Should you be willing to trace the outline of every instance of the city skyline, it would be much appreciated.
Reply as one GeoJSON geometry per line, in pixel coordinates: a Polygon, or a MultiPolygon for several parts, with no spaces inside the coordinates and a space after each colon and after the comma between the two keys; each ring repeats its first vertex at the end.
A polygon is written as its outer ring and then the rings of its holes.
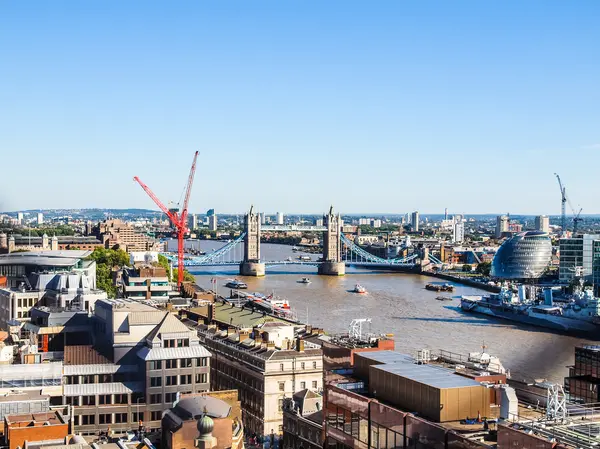
{"type": "Polygon", "coordinates": [[[332,203],[340,211],[380,210],[431,213],[448,207],[460,213],[489,213],[500,208],[515,215],[560,214],[560,196],[553,172],[560,173],[575,207],[583,207],[585,214],[599,213],[594,194],[599,187],[594,168],[600,160],[600,142],[597,80],[600,76],[597,45],[600,33],[594,22],[600,10],[597,2],[504,2],[495,6],[466,1],[461,3],[421,2],[417,4],[383,2],[372,8],[356,2],[258,4],[136,3],[103,2],[99,7],[70,1],[56,5],[37,3],[34,15],[30,4],[2,5],[0,39],[11,44],[4,51],[6,67],[0,92],[5,107],[0,110],[0,142],[5,170],[0,180],[0,210],[102,207],[152,207],[151,201],[131,179],[137,175],[165,202],[179,200],[194,151],[200,150],[197,179],[190,203],[191,211],[227,204],[227,209],[244,211],[253,203],[275,212],[292,203],[299,214],[327,210],[332,203]]]}

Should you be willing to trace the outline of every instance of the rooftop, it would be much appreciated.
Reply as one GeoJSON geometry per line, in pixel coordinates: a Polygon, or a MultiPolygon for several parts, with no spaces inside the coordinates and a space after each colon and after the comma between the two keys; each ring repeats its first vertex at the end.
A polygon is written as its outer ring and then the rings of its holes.
{"type": "Polygon", "coordinates": [[[58,412],[55,411],[51,412],[46,412],[29,414],[4,416],[8,426],[23,427],[30,427],[54,425],[58,425],[65,424],[66,422],[62,415],[58,412]]]}
{"type": "Polygon", "coordinates": [[[420,365],[413,363],[408,363],[404,360],[399,362],[373,366],[372,369],[379,370],[394,374],[414,381],[429,386],[440,389],[466,387],[481,386],[481,384],[475,380],[458,375],[449,369],[438,366],[428,365],[420,365]]]}
{"type": "MultiPolygon", "coordinates": [[[[96,302],[96,306],[103,303],[107,305],[114,310],[123,311],[136,312],[134,311],[145,312],[156,312],[157,309],[149,305],[139,302],[131,300],[123,299],[103,299],[96,302]]],[[[156,324],[154,323],[144,323],[147,324],[156,324]]],[[[160,318],[162,319],[162,314],[160,318]]]]}

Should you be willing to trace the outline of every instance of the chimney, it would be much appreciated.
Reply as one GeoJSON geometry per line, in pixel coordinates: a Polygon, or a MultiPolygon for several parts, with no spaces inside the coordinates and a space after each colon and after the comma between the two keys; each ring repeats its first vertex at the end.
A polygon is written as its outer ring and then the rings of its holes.
{"type": "Polygon", "coordinates": [[[235,334],[236,330],[235,327],[228,327],[227,330],[227,336],[229,336],[233,334],[235,334]]]}
{"type": "Polygon", "coordinates": [[[296,351],[300,352],[304,352],[304,348],[305,342],[301,338],[297,338],[296,341],[296,351]]]}
{"type": "Polygon", "coordinates": [[[239,341],[240,343],[249,338],[249,334],[248,331],[244,330],[239,332],[239,341]]]}
{"type": "Polygon", "coordinates": [[[275,343],[272,341],[268,341],[266,345],[267,349],[270,350],[275,349],[275,343]]]}

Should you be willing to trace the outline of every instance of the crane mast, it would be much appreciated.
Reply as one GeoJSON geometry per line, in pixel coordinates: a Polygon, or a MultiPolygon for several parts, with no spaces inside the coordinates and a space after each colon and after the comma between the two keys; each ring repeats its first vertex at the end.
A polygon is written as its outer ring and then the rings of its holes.
{"type": "Polygon", "coordinates": [[[152,191],[146,184],[141,181],[139,177],[134,177],[134,181],[136,181],[154,202],[167,216],[177,231],[178,251],[178,277],[177,284],[180,289],[182,285],[184,274],[184,236],[188,229],[187,224],[188,208],[188,204],[195,174],[198,152],[196,150],[187,183],[184,203],[180,212],[173,212],[168,209],[152,191]]]}
{"type": "Polygon", "coordinates": [[[566,189],[563,185],[561,181],[560,177],[556,172],[555,175],[558,181],[561,194],[561,225],[562,235],[565,235],[566,231],[566,204],[567,200],[566,193],[566,189]]]}

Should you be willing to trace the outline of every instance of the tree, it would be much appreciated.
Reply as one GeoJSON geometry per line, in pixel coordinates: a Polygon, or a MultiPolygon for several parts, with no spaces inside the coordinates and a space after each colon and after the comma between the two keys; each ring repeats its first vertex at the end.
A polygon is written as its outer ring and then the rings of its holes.
{"type": "Polygon", "coordinates": [[[114,268],[119,269],[129,264],[129,257],[127,253],[121,249],[113,250],[115,249],[95,248],[89,257],[89,259],[96,261],[96,284],[99,289],[105,290],[110,298],[116,297],[117,291],[116,285],[114,283],[112,273],[114,268]]]}
{"type": "Polygon", "coordinates": [[[464,264],[462,267],[462,271],[465,272],[471,272],[472,270],[472,266],[468,264],[464,264]]]}
{"type": "Polygon", "coordinates": [[[483,275],[484,276],[489,276],[491,271],[491,263],[489,262],[482,262],[477,265],[476,272],[483,275]]]}

